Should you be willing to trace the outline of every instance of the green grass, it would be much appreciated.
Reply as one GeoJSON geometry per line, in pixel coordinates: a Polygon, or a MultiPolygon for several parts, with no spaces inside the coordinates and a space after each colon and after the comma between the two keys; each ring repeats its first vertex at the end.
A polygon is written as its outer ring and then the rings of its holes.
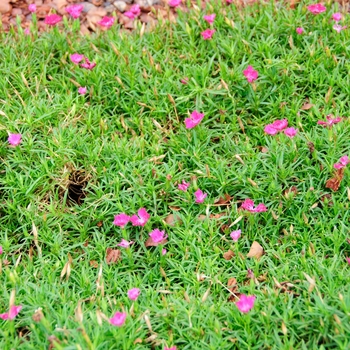
{"type": "MultiPolygon", "coordinates": [[[[0,243],[5,251],[2,256],[0,313],[8,310],[11,291],[16,290],[16,305],[24,306],[15,321],[0,321],[0,349],[47,349],[52,335],[58,340],[57,349],[161,349],[175,345],[180,349],[350,349],[350,270],[345,257],[350,255],[349,234],[349,169],[345,169],[344,179],[338,191],[333,192],[324,185],[333,175],[333,164],[349,152],[350,39],[348,30],[337,33],[330,18],[336,8],[316,16],[307,12],[305,3],[290,11],[277,3],[238,9],[233,6],[209,5],[206,11],[192,10],[189,14],[180,13],[176,25],[165,21],[152,31],[140,36],[140,27],[131,35],[114,27],[102,35],[83,38],[67,22],[64,30],[29,37],[14,31],[1,35],[0,118],[0,243]],[[254,308],[247,314],[240,313],[224,286],[232,276],[238,280],[238,292],[257,296],[254,308]],[[152,217],[144,228],[128,225],[124,231],[113,225],[114,215],[124,212],[130,215],[145,207],[152,217]],[[84,200],[79,206],[68,199],[69,179],[78,170],[88,178],[84,200]],[[293,140],[282,134],[271,136],[264,134],[264,125],[284,117],[300,131],[293,140]],[[169,236],[166,256],[160,256],[158,247],[146,248],[144,243],[154,228],[164,229],[169,236]],[[122,237],[135,241],[129,252],[122,248],[123,261],[116,264],[106,264],[106,248],[116,248],[122,237]],[[253,215],[237,210],[245,198],[265,203],[269,211],[253,215]],[[199,33],[208,27],[201,16],[214,11],[217,15],[213,39],[205,42],[199,33]],[[98,64],[91,72],[70,63],[69,54],[81,53],[98,64]],[[100,312],[109,317],[123,308],[128,314],[125,326],[118,328],[101,319],[100,312]],[[192,130],[185,130],[184,119],[195,109],[206,114],[202,123],[192,130]],[[316,124],[329,113],[346,118],[329,130],[316,124]],[[242,71],[250,64],[260,73],[254,89],[246,80],[242,71]],[[259,260],[246,257],[253,241],[258,241],[266,252],[259,260]],[[8,147],[8,133],[22,133],[22,144],[15,148],[8,147]],[[176,208],[182,222],[173,227],[163,222],[176,208]],[[204,204],[195,204],[193,193],[199,188],[208,194],[204,204]],[[214,201],[225,194],[233,197],[230,206],[215,206],[214,201]],[[141,288],[141,295],[133,305],[126,292],[134,287],[141,288]],[[241,228],[243,234],[236,245],[229,237],[230,230],[241,228]],[[178,190],[177,184],[183,180],[192,182],[187,194],[178,190]],[[69,276],[59,277],[70,256],[72,260],[69,276]],[[40,306],[45,317],[36,323],[31,317],[40,306]],[[250,268],[256,277],[263,276],[258,284],[246,277],[250,268]],[[222,254],[230,249],[237,254],[228,262],[222,254]],[[88,94],[81,96],[76,92],[79,85],[88,87],[88,94]],[[221,230],[242,215],[242,219],[229,229],[221,230]],[[307,32],[297,36],[295,28],[301,25],[307,32]],[[300,109],[307,101],[314,105],[309,111],[300,109]],[[316,285],[312,290],[305,274],[314,279],[316,285]],[[297,187],[297,195],[284,193],[293,186],[297,187]],[[33,222],[38,232],[37,246],[32,229],[33,222]],[[179,82],[184,76],[190,79],[186,86],[179,82]],[[294,285],[280,288],[279,284],[286,281],[294,285]],[[314,143],[315,151],[310,153],[308,142],[314,143]],[[222,213],[221,218],[213,219],[209,215],[222,213]],[[198,215],[207,215],[206,220],[198,221],[198,215]]],[[[346,16],[343,23],[350,25],[346,16]]]]}

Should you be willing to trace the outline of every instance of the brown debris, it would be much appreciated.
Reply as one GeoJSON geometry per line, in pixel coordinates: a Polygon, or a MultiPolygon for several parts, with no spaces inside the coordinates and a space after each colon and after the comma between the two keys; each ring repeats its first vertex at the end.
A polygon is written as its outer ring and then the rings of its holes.
{"type": "Polygon", "coordinates": [[[325,187],[334,190],[332,191],[337,191],[339,188],[344,175],[344,168],[340,168],[342,169],[336,169],[335,174],[335,176],[327,181],[325,187]]]}
{"type": "Polygon", "coordinates": [[[117,249],[107,248],[106,251],[106,260],[107,264],[117,263],[118,262],[122,260],[122,253],[121,251],[117,249]]]}

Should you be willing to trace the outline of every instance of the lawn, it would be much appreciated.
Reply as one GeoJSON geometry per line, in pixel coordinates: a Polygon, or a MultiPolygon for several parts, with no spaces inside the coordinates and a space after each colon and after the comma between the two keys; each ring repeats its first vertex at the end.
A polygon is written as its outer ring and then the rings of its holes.
{"type": "Polygon", "coordinates": [[[0,280],[2,287],[0,302],[0,349],[221,349],[350,349],[350,300],[349,167],[348,163],[349,145],[350,44],[348,15],[331,16],[341,11],[337,4],[327,4],[324,12],[313,14],[308,8],[309,3],[299,3],[294,10],[279,2],[257,4],[244,8],[215,2],[186,12],[178,10],[177,24],[162,19],[150,32],[136,20],[136,29],[131,34],[115,25],[106,31],[82,38],[79,33],[79,22],[68,19],[38,36],[34,23],[29,35],[19,28],[0,34],[0,228],[0,280]],[[211,25],[202,16],[213,13],[217,16],[211,25]]]}

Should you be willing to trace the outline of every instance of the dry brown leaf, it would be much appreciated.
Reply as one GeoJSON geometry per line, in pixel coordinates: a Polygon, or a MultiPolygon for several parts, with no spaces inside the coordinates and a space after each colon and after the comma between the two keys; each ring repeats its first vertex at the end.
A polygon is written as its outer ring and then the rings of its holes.
{"type": "Polygon", "coordinates": [[[107,264],[117,263],[117,262],[122,260],[122,253],[121,251],[117,249],[107,248],[106,251],[106,260],[107,264]]]}
{"type": "Polygon", "coordinates": [[[233,277],[228,279],[228,283],[227,284],[228,288],[232,288],[236,286],[237,285],[237,281],[236,278],[233,277]]]}
{"type": "Polygon", "coordinates": [[[201,302],[203,302],[204,303],[208,297],[210,292],[210,286],[204,294],[201,300],[201,302]]]}
{"type": "Polygon", "coordinates": [[[34,314],[32,316],[32,320],[35,322],[40,322],[41,320],[44,316],[42,312],[42,308],[37,308],[39,309],[35,310],[34,314]]]}
{"type": "Polygon", "coordinates": [[[229,250],[223,254],[224,259],[227,260],[231,260],[235,255],[233,251],[231,250],[229,250]]]}
{"type": "Polygon", "coordinates": [[[335,172],[335,176],[327,181],[325,187],[334,190],[332,191],[337,191],[339,188],[344,175],[344,168],[340,168],[342,169],[337,169],[335,172]]]}
{"type": "Polygon", "coordinates": [[[264,253],[263,247],[256,241],[254,241],[252,245],[248,254],[247,253],[247,257],[253,257],[257,259],[259,259],[264,253]]]}
{"type": "Polygon", "coordinates": [[[214,203],[215,206],[225,206],[230,205],[230,202],[233,198],[233,196],[231,196],[228,194],[224,194],[224,197],[219,197],[219,199],[215,200],[214,203]]]}
{"type": "Polygon", "coordinates": [[[71,270],[72,260],[72,258],[69,252],[68,254],[68,261],[64,266],[61,272],[60,278],[62,281],[62,279],[66,274],[66,280],[68,280],[70,276],[71,270]]]}
{"type": "Polygon", "coordinates": [[[170,214],[165,218],[165,222],[170,226],[176,226],[176,224],[181,224],[182,222],[182,221],[178,214],[170,214]]]}
{"type": "Polygon", "coordinates": [[[150,247],[155,246],[162,245],[168,242],[168,240],[166,239],[164,239],[160,242],[154,242],[152,238],[150,236],[145,243],[146,248],[147,247],[150,247]]]}
{"type": "Polygon", "coordinates": [[[287,328],[284,322],[282,321],[281,327],[282,331],[282,332],[285,336],[288,332],[287,328]]]}
{"type": "Polygon", "coordinates": [[[310,276],[303,272],[304,275],[306,279],[309,283],[310,285],[308,291],[310,293],[312,292],[316,285],[315,279],[310,277],[310,276]]]}
{"type": "Polygon", "coordinates": [[[300,108],[303,110],[307,110],[311,109],[314,105],[310,103],[306,103],[300,108]]]}
{"type": "Polygon", "coordinates": [[[143,342],[141,338],[137,338],[137,340],[136,338],[133,344],[135,345],[138,344],[142,344],[142,342],[143,342]]]}
{"type": "Polygon", "coordinates": [[[92,260],[89,262],[91,267],[96,268],[98,268],[98,262],[96,260],[92,260]]]}

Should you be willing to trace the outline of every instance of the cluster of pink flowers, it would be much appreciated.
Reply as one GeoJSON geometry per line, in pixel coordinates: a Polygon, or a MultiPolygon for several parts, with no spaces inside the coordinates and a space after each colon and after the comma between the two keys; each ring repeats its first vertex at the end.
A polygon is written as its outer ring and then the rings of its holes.
{"type": "Polygon", "coordinates": [[[134,19],[141,15],[141,11],[140,6],[137,4],[133,4],[129,10],[129,11],[124,12],[124,15],[129,18],[132,19],[134,19]]]}
{"type": "Polygon", "coordinates": [[[46,15],[44,22],[44,23],[48,25],[53,26],[62,21],[62,17],[56,14],[52,14],[47,16],[46,15]]]}
{"type": "Polygon", "coordinates": [[[245,199],[243,203],[241,205],[241,209],[246,210],[252,213],[264,212],[268,211],[267,210],[266,206],[262,203],[261,203],[255,207],[254,202],[253,200],[249,199],[245,199]]]}
{"type": "Polygon", "coordinates": [[[320,3],[316,3],[316,4],[309,5],[307,8],[311,13],[317,15],[315,14],[319,14],[322,13],[326,11],[326,7],[320,3]]]}
{"type": "Polygon", "coordinates": [[[119,214],[114,217],[114,221],[113,224],[122,228],[124,228],[127,224],[127,223],[131,221],[132,225],[135,226],[145,226],[148,221],[150,217],[145,208],[140,208],[138,211],[137,215],[135,214],[131,216],[131,217],[124,213],[119,214]]]}
{"type": "Polygon", "coordinates": [[[350,162],[349,157],[346,155],[345,155],[341,157],[338,163],[335,163],[334,166],[335,169],[340,169],[346,167],[350,162]]]}
{"type": "Polygon", "coordinates": [[[258,77],[258,71],[254,70],[254,68],[253,67],[249,65],[243,72],[244,75],[249,83],[251,83],[257,79],[258,77]]]}
{"type": "Polygon", "coordinates": [[[80,62],[80,67],[90,70],[92,70],[96,65],[96,63],[94,62],[90,62],[88,58],[81,54],[76,53],[71,55],[70,56],[70,60],[76,65],[78,65],[80,62]]]}
{"type": "Polygon", "coordinates": [[[326,116],[326,121],[322,121],[320,120],[316,123],[319,125],[321,125],[325,127],[332,127],[333,125],[338,123],[342,121],[342,117],[332,118],[332,116],[331,114],[326,116]]]}
{"type": "Polygon", "coordinates": [[[193,128],[199,124],[202,120],[204,118],[204,114],[202,113],[200,113],[196,110],[195,110],[191,113],[190,117],[185,119],[185,125],[187,129],[189,129],[193,128]]]}
{"type": "Polygon", "coordinates": [[[264,129],[265,133],[269,134],[270,135],[274,135],[278,133],[283,131],[285,135],[291,138],[292,138],[297,134],[298,130],[293,127],[288,127],[288,123],[287,119],[282,119],[284,120],[277,120],[271,124],[266,125],[264,129]]]}
{"type": "MultiPolygon", "coordinates": [[[[201,33],[202,36],[204,40],[210,40],[214,34],[216,30],[214,29],[207,29],[202,32],[201,33]]],[[[207,15],[204,15],[203,18],[209,25],[212,25],[214,23],[216,16],[216,14],[211,14],[207,15]]]]}

